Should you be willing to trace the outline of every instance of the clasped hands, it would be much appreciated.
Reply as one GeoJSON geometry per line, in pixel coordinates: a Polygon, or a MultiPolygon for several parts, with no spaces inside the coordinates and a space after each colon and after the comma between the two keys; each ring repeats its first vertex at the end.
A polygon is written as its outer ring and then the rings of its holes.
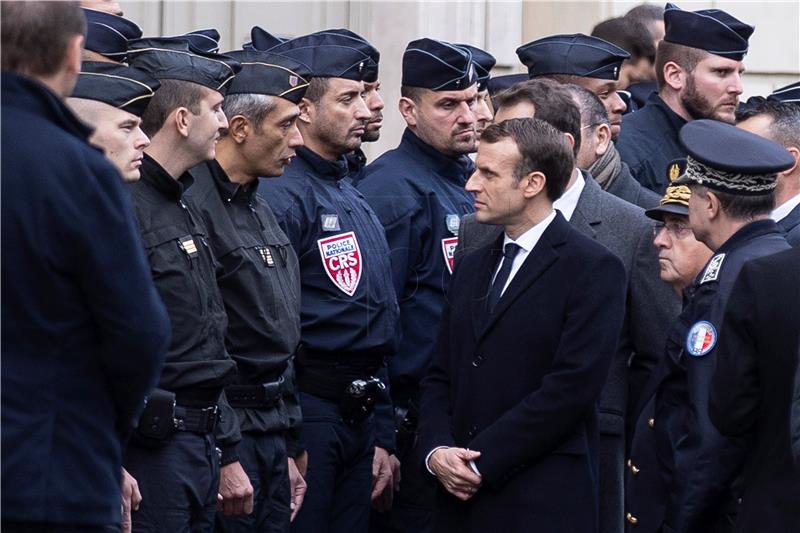
{"type": "Polygon", "coordinates": [[[466,501],[473,497],[481,486],[482,478],[470,467],[470,461],[476,460],[481,456],[480,452],[463,448],[450,447],[437,449],[431,455],[429,459],[429,466],[445,489],[454,496],[461,500],[466,501]]]}

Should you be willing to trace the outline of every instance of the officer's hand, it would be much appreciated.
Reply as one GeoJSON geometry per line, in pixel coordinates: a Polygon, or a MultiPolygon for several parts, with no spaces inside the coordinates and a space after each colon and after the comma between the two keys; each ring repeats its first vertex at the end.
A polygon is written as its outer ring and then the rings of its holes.
{"type": "MultiPolygon", "coordinates": [[[[290,521],[294,520],[303,503],[304,497],[307,490],[307,485],[296,464],[294,459],[290,457],[288,460],[288,469],[290,484],[290,500],[291,516],[290,521]]],[[[307,454],[304,454],[307,459],[307,454]]]]}
{"type": "Polygon", "coordinates": [[[399,491],[401,474],[401,464],[398,458],[394,455],[390,455],[389,458],[392,477],[392,482],[387,484],[382,493],[377,498],[373,499],[372,506],[376,511],[383,512],[390,510],[392,508],[394,492],[399,491]]]}
{"type": "Polygon", "coordinates": [[[373,488],[371,497],[373,502],[379,497],[387,486],[391,486],[392,478],[392,465],[390,460],[388,451],[382,448],[375,446],[373,462],[373,488]]]}
{"type": "Polygon", "coordinates": [[[121,488],[122,500],[122,512],[121,529],[122,533],[131,533],[132,521],[131,512],[137,510],[142,499],[136,479],[131,476],[123,467],[122,469],[122,484],[121,488]]]}
{"type": "Polygon", "coordinates": [[[446,490],[456,497],[465,501],[471,498],[481,486],[482,480],[470,467],[469,461],[478,459],[481,452],[459,448],[442,448],[435,451],[429,459],[429,466],[446,490]]]}
{"type": "Polygon", "coordinates": [[[220,468],[220,477],[219,494],[222,500],[217,502],[217,511],[222,511],[224,515],[230,516],[239,515],[250,515],[253,511],[253,489],[249,479],[238,461],[220,468]]]}
{"type": "Polygon", "coordinates": [[[308,458],[308,452],[304,451],[296,457],[294,459],[295,464],[301,475],[305,478],[307,474],[308,458]]]}

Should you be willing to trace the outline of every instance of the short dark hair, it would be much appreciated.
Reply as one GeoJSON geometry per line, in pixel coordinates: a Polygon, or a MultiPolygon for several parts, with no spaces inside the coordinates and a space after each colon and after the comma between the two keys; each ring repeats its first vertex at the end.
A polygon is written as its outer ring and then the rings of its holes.
{"type": "Polygon", "coordinates": [[[152,138],[163,126],[168,116],[177,108],[184,107],[194,114],[198,114],[200,110],[200,101],[206,96],[207,92],[203,86],[191,82],[180,80],[165,79],[160,81],[160,86],[155,92],[142,116],[141,128],[145,134],[152,138]]]}
{"type": "Polygon", "coordinates": [[[626,18],[637,20],[643,23],[646,23],[650,21],[663,21],[664,12],[664,8],[659,5],[653,4],[641,4],[630,9],[624,16],[626,18]]]}
{"type": "Polygon", "coordinates": [[[664,67],[668,62],[674,62],[680,66],[684,71],[691,74],[699,62],[710,54],[702,49],[685,46],[663,40],[659,43],[656,55],[656,67],[657,83],[659,90],[665,86],[664,67]]]}
{"type": "Polygon", "coordinates": [[[402,85],[401,88],[401,96],[409,99],[416,103],[419,103],[423,89],[418,87],[402,85]]]}
{"type": "Polygon", "coordinates": [[[609,42],[621,48],[631,54],[631,60],[636,61],[644,57],[651,63],[655,62],[656,51],[651,32],[640,20],[622,17],[616,17],[601,22],[593,28],[591,35],[609,42]]]}
{"type": "Polygon", "coordinates": [[[534,107],[535,118],[545,121],[560,131],[572,135],[575,142],[573,155],[577,156],[581,142],[581,118],[579,109],[571,95],[563,85],[551,79],[538,78],[520,83],[497,95],[497,109],[507,106],[513,106],[523,102],[530,102],[534,107]]]}
{"type": "Polygon", "coordinates": [[[274,96],[261,94],[232,94],[226,96],[222,107],[224,113],[229,122],[236,116],[242,116],[248,120],[256,131],[259,132],[265,119],[276,107],[277,103],[274,96]]]}
{"type": "Polygon", "coordinates": [[[325,77],[312,77],[310,80],[309,85],[303,97],[315,104],[319,103],[322,98],[327,91],[329,86],[329,78],[325,77]]]}
{"type": "Polygon", "coordinates": [[[595,127],[604,124],[610,124],[607,110],[597,95],[585,88],[581,86],[573,84],[569,84],[564,86],[570,93],[577,102],[580,111],[582,127],[587,126],[595,127]]]}
{"type": "Polygon", "coordinates": [[[574,159],[569,144],[562,133],[545,121],[535,118],[513,119],[488,126],[481,135],[481,143],[493,144],[509,138],[516,144],[521,157],[515,168],[514,176],[518,181],[531,172],[540,171],[546,176],[546,195],[552,201],[558,200],[565,190],[574,168],[574,159]]]}
{"type": "Polygon", "coordinates": [[[769,117],[772,121],[768,129],[769,131],[770,139],[785,146],[794,146],[800,148],[800,105],[783,102],[764,100],[745,110],[736,114],[737,123],[754,117],[764,115],[769,117]]]}
{"type": "Polygon", "coordinates": [[[751,195],[739,195],[708,188],[704,186],[696,186],[691,188],[693,195],[696,191],[704,196],[709,192],[713,193],[719,200],[721,209],[730,217],[734,219],[748,221],[764,215],[769,215],[774,208],[775,198],[775,193],[774,189],[765,194],[751,195]]]}
{"type": "Polygon", "coordinates": [[[0,53],[2,69],[35,76],[48,76],[56,74],[63,65],[70,41],[75,35],[86,35],[86,21],[78,2],[45,1],[1,1],[0,6],[0,53]]]}

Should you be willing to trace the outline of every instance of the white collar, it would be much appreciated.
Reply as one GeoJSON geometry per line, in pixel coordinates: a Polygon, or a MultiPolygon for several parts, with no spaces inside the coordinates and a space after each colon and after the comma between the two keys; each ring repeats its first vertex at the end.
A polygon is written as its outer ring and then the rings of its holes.
{"type": "Polygon", "coordinates": [[[562,212],[566,220],[570,221],[576,208],[582,192],[585,186],[585,180],[581,171],[576,167],[577,177],[573,184],[562,194],[562,196],[553,203],[553,207],[562,212]]]}
{"type": "Polygon", "coordinates": [[[544,232],[556,216],[556,211],[552,210],[548,216],[543,219],[540,223],[536,224],[521,235],[515,240],[511,239],[506,233],[504,236],[503,249],[507,243],[515,243],[528,253],[533,249],[538,242],[544,232]]]}
{"type": "Polygon", "coordinates": [[[799,193],[782,204],[774,209],[771,214],[771,218],[776,222],[781,220],[790,214],[793,209],[800,204],[800,193],[799,193]]]}

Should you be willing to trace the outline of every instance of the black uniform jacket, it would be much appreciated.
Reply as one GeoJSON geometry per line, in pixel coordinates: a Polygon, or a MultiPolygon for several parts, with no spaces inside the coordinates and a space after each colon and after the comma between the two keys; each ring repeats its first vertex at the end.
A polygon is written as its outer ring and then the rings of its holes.
{"type": "Polygon", "coordinates": [[[800,205],[798,205],[785,217],[778,222],[778,226],[786,232],[786,239],[791,245],[796,247],[800,246],[800,205]]]}
{"type": "Polygon", "coordinates": [[[790,412],[800,344],[800,248],[793,249],[751,261],[743,267],[728,302],[717,348],[718,365],[711,385],[710,419],[722,434],[734,436],[748,435],[754,442],[748,450],[745,465],[742,500],[736,521],[735,532],[788,532],[800,529],[800,470],[793,459],[790,437],[790,412]]]}
{"type": "Polygon", "coordinates": [[[679,131],[686,121],[669,108],[665,102],[656,94],[651,94],[645,107],[631,114],[625,116],[620,135],[615,145],[623,161],[629,165],[631,173],[642,185],[661,195],[667,187],[667,167],[670,161],[677,158],[686,157],[686,152],[679,142],[679,131]]]}
{"type": "Polygon", "coordinates": [[[184,190],[194,182],[188,172],[175,180],[151,157],[145,155],[141,171],[141,180],[129,185],[145,251],[149,261],[154,282],[169,314],[172,328],[172,340],[158,387],[176,393],[178,403],[190,407],[220,403],[223,411],[217,434],[223,449],[233,445],[239,438],[235,417],[219,396],[223,388],[235,379],[236,367],[225,347],[226,314],[215,278],[215,264],[201,218],[189,201],[183,198],[184,190]]]}
{"type": "Polygon", "coordinates": [[[256,194],[258,181],[245,185],[232,183],[216,160],[192,168],[191,173],[195,181],[186,194],[199,211],[212,251],[218,263],[217,280],[227,313],[228,325],[225,337],[227,350],[237,365],[237,384],[256,385],[284,380],[282,401],[277,410],[253,409],[237,409],[241,430],[263,432],[284,430],[299,423],[299,413],[294,392],[293,368],[290,363],[296,351],[300,336],[300,281],[297,256],[266,202],[256,194]]]}
{"type": "Polygon", "coordinates": [[[665,530],[692,533],[712,531],[715,526],[728,521],[735,513],[740,492],[736,479],[740,473],[745,449],[743,440],[723,437],[711,423],[708,414],[708,406],[712,376],[717,364],[717,350],[724,309],[742,265],[748,260],[768,255],[790,248],[777,224],[770,220],[759,220],[742,227],[719,248],[693,284],[693,295],[684,313],[690,326],[683,339],[682,349],[677,360],[665,357],[664,362],[669,367],[656,395],[656,433],[669,429],[674,458],[675,471],[671,478],[669,499],[666,511],[665,530]]]}
{"type": "Polygon", "coordinates": [[[463,258],[451,281],[432,366],[422,385],[420,451],[424,456],[437,446],[461,446],[482,452],[477,464],[484,484],[473,499],[463,503],[440,489],[437,497],[435,522],[437,531],[481,532],[490,531],[594,531],[598,528],[597,401],[617,347],[624,314],[626,278],[622,262],[605,248],[575,230],[559,213],[534,247],[500,299],[492,315],[486,316],[485,299],[502,250],[503,236],[463,258]]]}
{"type": "Polygon", "coordinates": [[[119,173],[87,140],[91,133],[45,85],[10,72],[2,73],[2,356],[2,519],[104,527],[120,521],[120,469],[123,444],[143,406],[144,397],[156,383],[167,349],[169,329],[166,313],[150,278],[130,204],[119,173]]]}

